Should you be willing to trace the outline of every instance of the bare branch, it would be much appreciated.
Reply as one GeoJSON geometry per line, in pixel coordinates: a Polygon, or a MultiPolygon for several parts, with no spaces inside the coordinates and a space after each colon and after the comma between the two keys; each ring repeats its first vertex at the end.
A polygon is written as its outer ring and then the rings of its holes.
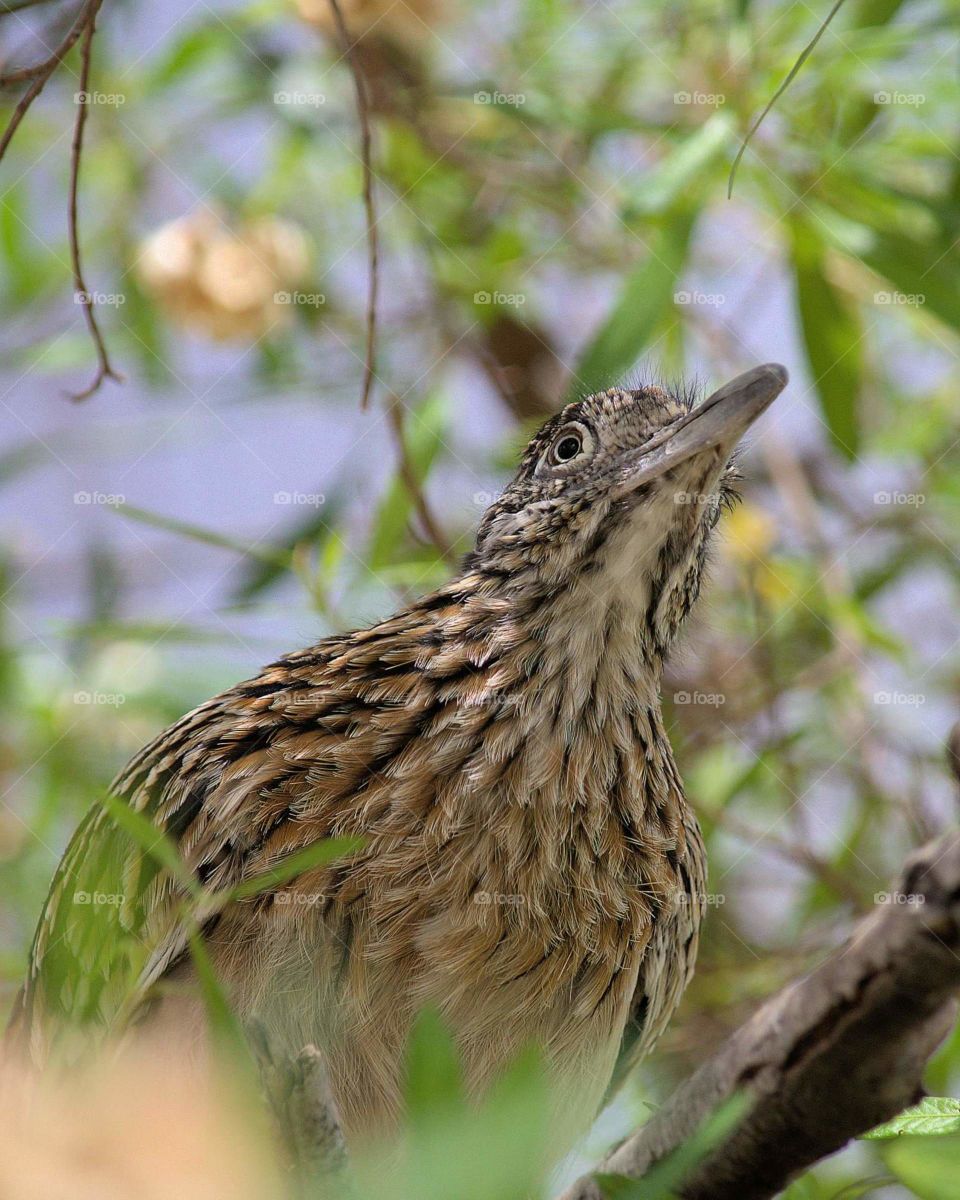
{"type": "Polygon", "coordinates": [[[375,374],[376,316],[379,281],[379,238],[373,193],[372,140],[370,120],[370,106],[366,83],[355,45],[348,31],[338,0],[329,0],[338,32],[354,81],[361,134],[361,155],[363,174],[363,199],[367,230],[368,262],[368,289],[366,319],[366,347],[361,399],[361,410],[368,406],[375,374]]]}
{"type": "MultiPolygon", "coordinates": [[[[782,1190],[797,1173],[838,1150],[851,1138],[892,1117],[922,1096],[921,1076],[926,1061],[954,1023],[960,978],[960,833],[953,833],[913,855],[891,900],[858,924],[849,940],[810,975],[794,982],[770,1000],[685,1082],[651,1120],[601,1163],[600,1171],[639,1178],[681,1144],[732,1094],[743,1090],[754,1099],[745,1115],[685,1180],[677,1193],[686,1200],[766,1200],[782,1190]]],[[[582,1177],[560,1200],[600,1200],[600,1192],[592,1177],[582,1177]]]]}
{"type": "MultiPolygon", "coordinates": [[[[0,88],[16,83],[41,78],[45,82],[70,51],[99,7],[103,0],[85,0],[79,11],[73,24],[61,42],[49,57],[41,62],[14,69],[0,74],[0,88]]],[[[9,13],[15,9],[0,10],[0,16],[5,11],[9,13]]]]}
{"type": "Polygon", "coordinates": [[[434,515],[421,485],[417,478],[408,454],[403,427],[404,406],[399,397],[393,396],[390,401],[387,413],[397,449],[398,465],[401,477],[413,502],[427,537],[444,560],[453,562],[457,559],[451,545],[434,515]]]}
{"type": "Polygon", "coordinates": [[[814,35],[797,58],[787,75],[750,128],[744,138],[731,166],[728,182],[727,198],[731,199],[737,169],[750,142],[768,114],[796,76],[843,4],[846,0],[835,0],[834,4],[814,35]]]}
{"type": "Polygon", "coordinates": [[[84,281],[78,235],[78,187],[84,128],[87,114],[93,38],[95,33],[97,16],[102,0],[92,0],[81,46],[81,62],[80,85],[71,151],[68,214],[68,232],[75,294],[82,306],[86,323],[97,353],[98,367],[93,380],[83,392],[70,394],[72,399],[79,402],[86,399],[97,391],[106,377],[121,383],[122,379],[111,366],[105,344],[95,316],[93,299],[84,281]]]}

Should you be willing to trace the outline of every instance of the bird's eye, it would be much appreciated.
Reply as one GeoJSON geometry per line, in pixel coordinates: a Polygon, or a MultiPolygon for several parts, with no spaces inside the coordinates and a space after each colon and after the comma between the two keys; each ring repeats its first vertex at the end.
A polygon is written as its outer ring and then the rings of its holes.
{"type": "Polygon", "coordinates": [[[579,434],[567,434],[558,441],[554,448],[554,458],[560,462],[568,462],[579,454],[582,449],[582,440],[579,434]]]}
{"type": "Polygon", "coordinates": [[[593,440],[588,429],[578,422],[564,427],[555,438],[543,460],[544,465],[554,467],[568,464],[592,450],[593,440]]]}

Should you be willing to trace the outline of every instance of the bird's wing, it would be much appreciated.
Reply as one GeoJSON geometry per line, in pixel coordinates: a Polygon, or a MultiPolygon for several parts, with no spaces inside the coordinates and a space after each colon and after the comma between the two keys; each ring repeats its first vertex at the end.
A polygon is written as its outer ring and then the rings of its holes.
{"type": "Polygon", "coordinates": [[[115,781],[110,802],[90,813],[77,830],[56,872],[33,943],[29,973],[14,1020],[38,1059],[47,1056],[50,1031],[71,1026],[109,1026],[134,1013],[151,988],[186,952],[191,930],[216,917],[208,899],[269,871],[287,856],[332,835],[353,833],[370,819],[365,807],[377,803],[367,786],[410,739],[431,700],[415,665],[437,601],[429,596],[417,606],[362,632],[328,640],[279,662],[187,714],[141,751],[115,781]],[[165,856],[171,848],[196,884],[186,885],[165,856]],[[204,890],[204,900],[196,901],[196,885],[204,890]]]}
{"type": "Polygon", "coordinates": [[[46,1058],[52,1032],[68,1036],[72,1029],[88,1029],[93,1024],[109,1026],[131,996],[157,947],[150,942],[151,931],[174,952],[186,945],[187,925],[176,922],[161,922],[169,927],[160,935],[154,906],[159,892],[171,909],[188,896],[163,864],[162,842],[182,854],[181,835],[206,791],[200,779],[194,801],[185,794],[188,776],[180,756],[192,743],[200,744],[200,732],[219,709],[218,701],[211,701],[184,717],[141,751],[112,785],[109,802],[90,811],[75,832],[53,878],[32,945],[28,975],[12,1023],[28,1038],[35,1058],[46,1058]],[[135,830],[118,810],[118,805],[134,816],[135,830]],[[153,845],[149,836],[151,828],[157,831],[153,845]]]}

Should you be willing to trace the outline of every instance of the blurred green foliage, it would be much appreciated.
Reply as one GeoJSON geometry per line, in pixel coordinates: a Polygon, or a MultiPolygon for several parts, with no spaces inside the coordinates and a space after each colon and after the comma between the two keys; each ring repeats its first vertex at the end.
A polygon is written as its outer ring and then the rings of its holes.
{"type": "MultiPolygon", "coordinates": [[[[242,564],[231,592],[216,601],[214,629],[165,613],[130,621],[117,610],[122,564],[91,542],[85,567],[62,581],[85,616],[65,622],[44,618],[23,575],[32,557],[11,540],[3,559],[0,725],[0,967],[11,999],[54,864],[79,816],[102,801],[112,774],[153,732],[232,679],[216,658],[237,615],[310,604],[320,633],[441,581],[483,507],[451,503],[502,472],[527,427],[562,399],[630,373],[718,379],[767,358],[793,367],[792,424],[771,426],[745,461],[747,504],[727,520],[706,613],[663,686],[673,741],[708,840],[713,900],[696,978],[680,1014],[636,1088],[661,1098],[763,996],[816,961],[886,891],[908,849],[954,819],[956,798],[940,750],[960,686],[956,364],[960,334],[960,153],[953,0],[849,0],[747,150],[729,202],[726,178],[739,141],[826,14],[787,0],[699,0],[661,5],[534,0],[433,10],[410,2],[359,32],[372,101],[385,290],[375,404],[398,405],[394,466],[357,518],[349,482],[372,472],[359,452],[323,479],[324,507],[294,512],[263,539],[128,506],[119,515],[242,564]],[[469,448],[460,427],[479,395],[500,414],[469,448]]],[[[363,225],[352,84],[335,47],[285,4],[263,0],[222,10],[187,7],[168,28],[139,28],[135,3],[105,8],[96,49],[95,88],[124,102],[94,106],[82,170],[81,227],[89,274],[125,302],[101,318],[115,360],[158,416],[206,341],[177,327],[135,270],[142,240],[162,221],[213,204],[229,224],[269,214],[300,224],[314,243],[305,290],[324,294],[323,304],[295,306],[292,320],[229,346],[231,404],[263,408],[309,388],[319,431],[343,421],[358,392],[363,349],[363,225]]],[[[1,307],[14,413],[90,367],[91,348],[64,300],[70,289],[62,211],[73,73],[56,75],[7,154],[0,194],[1,307]]],[[[464,1117],[444,1036],[425,1021],[412,1052],[410,1162],[371,1195],[522,1197],[541,1187],[536,1065],[523,1064],[482,1114],[464,1117]]],[[[958,1140],[905,1136],[861,1143],[790,1187],[790,1199],[956,1195],[958,1140]]],[[[0,469],[5,499],[60,456],[59,434],[39,439],[16,417],[0,469]]],[[[930,1087],[943,1094],[960,1088],[960,1038],[954,1037],[931,1066],[930,1087]]]]}

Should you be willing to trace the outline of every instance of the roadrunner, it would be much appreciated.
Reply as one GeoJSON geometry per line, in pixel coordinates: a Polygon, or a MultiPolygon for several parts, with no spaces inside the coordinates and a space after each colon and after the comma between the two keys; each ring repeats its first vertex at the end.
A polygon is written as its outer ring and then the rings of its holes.
{"type": "Polygon", "coordinates": [[[401,1112],[406,1041],[419,1009],[435,1006],[457,1041],[468,1086],[478,1095],[526,1045],[538,1044],[555,1084],[558,1126],[574,1131],[590,1123],[611,1081],[653,1046],[692,974],[706,889],[704,847],[672,757],[658,699],[663,660],[700,590],[708,539],[733,488],[732,452],[743,433],[786,385],[784,368],[769,364],[742,375],[700,404],[657,387],[605,391],[565,407],[532,438],[515,477],[481,520],[474,549],[452,582],[381,622],[283,658],[183,717],[137,755],[117,779],[110,804],[88,815],[61,861],[41,920],[14,1025],[42,1060],[65,1028],[140,1024],[202,1041],[203,1019],[189,943],[196,927],[241,1020],[256,1022],[286,1054],[313,1042],[321,1047],[347,1138],[390,1129],[401,1112]],[[345,858],[291,872],[291,857],[333,836],[359,839],[345,858]],[[144,845],[148,820],[177,851],[182,868],[144,845]],[[236,888],[275,871],[270,886],[236,888]]]}

